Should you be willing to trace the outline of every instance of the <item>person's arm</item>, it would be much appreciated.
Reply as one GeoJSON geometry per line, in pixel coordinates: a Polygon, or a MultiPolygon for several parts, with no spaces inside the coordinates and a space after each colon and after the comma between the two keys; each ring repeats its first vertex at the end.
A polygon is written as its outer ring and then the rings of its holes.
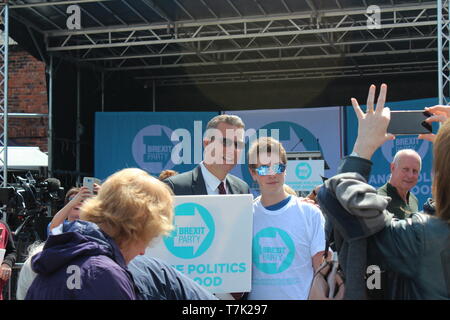
{"type": "MultiPolygon", "coordinates": [[[[324,258],[324,251],[321,251],[317,253],[312,257],[312,262],[314,273],[316,272],[322,263],[324,258]]],[[[327,259],[328,261],[328,257],[327,255],[327,259]]]]}
{"type": "Polygon", "coordinates": [[[400,220],[396,219],[389,221],[384,229],[373,236],[374,244],[390,269],[406,277],[413,278],[417,269],[417,264],[425,251],[425,245],[424,241],[425,237],[424,222],[425,216],[416,213],[412,218],[404,219],[400,220]]]}
{"type": "MultiPolygon", "coordinates": [[[[325,251],[324,250],[326,245],[325,230],[325,220],[321,211],[317,207],[309,205],[310,206],[305,207],[312,211],[309,212],[311,221],[310,225],[312,229],[311,231],[310,246],[310,254],[312,258],[312,265],[315,273],[323,261],[325,251]]],[[[327,256],[328,259],[328,253],[327,256]]]]}
{"type": "Polygon", "coordinates": [[[368,181],[370,176],[371,169],[373,164],[371,161],[360,157],[354,156],[348,156],[343,159],[343,160],[339,166],[338,169],[337,173],[339,174],[343,173],[354,172],[358,173],[368,181]]]}
{"type": "Polygon", "coordinates": [[[10,227],[6,225],[8,232],[8,241],[7,243],[5,257],[2,264],[6,264],[11,268],[14,266],[17,258],[17,251],[12,234],[9,228],[10,227]]]}
{"type": "Polygon", "coordinates": [[[7,232],[8,238],[7,244],[5,250],[6,248],[5,256],[3,260],[2,264],[0,267],[0,279],[7,281],[11,276],[12,274],[12,267],[14,266],[17,256],[17,252],[12,235],[11,231],[6,223],[2,223],[5,227],[7,232]]]}
{"type": "Polygon", "coordinates": [[[71,211],[73,209],[77,206],[81,205],[81,203],[92,195],[87,187],[81,187],[80,192],[66,205],[60,210],[58,212],[53,218],[50,224],[48,229],[50,231],[55,228],[62,224],[67,218],[71,211]]]}
{"type": "MultiPolygon", "coordinates": [[[[414,215],[412,219],[400,220],[393,219],[391,214],[385,210],[385,216],[386,224],[385,228],[373,236],[376,247],[389,265],[390,269],[400,273],[408,277],[413,277],[414,273],[417,268],[416,264],[424,249],[423,238],[423,223],[420,222],[425,218],[419,214],[414,215]]],[[[387,85],[382,85],[380,94],[375,111],[373,105],[376,87],[372,85],[369,91],[366,114],[362,111],[356,99],[352,99],[352,104],[358,119],[358,136],[353,151],[357,153],[361,163],[364,159],[369,162],[373,154],[383,143],[396,137],[386,132],[390,119],[390,109],[384,107],[387,89],[387,85]]],[[[437,112],[437,109],[430,108],[431,113],[437,112]]],[[[448,106],[445,110],[450,110],[448,106]]]]}
{"type": "Polygon", "coordinates": [[[169,186],[169,187],[172,191],[173,192],[175,193],[175,187],[173,183],[173,182],[170,177],[162,181],[163,182],[167,185],[169,186]]]}

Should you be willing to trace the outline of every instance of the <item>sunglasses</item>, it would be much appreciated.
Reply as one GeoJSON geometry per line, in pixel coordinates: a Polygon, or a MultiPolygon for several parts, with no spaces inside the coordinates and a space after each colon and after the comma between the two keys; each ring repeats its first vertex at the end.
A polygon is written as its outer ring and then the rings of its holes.
{"type": "MultiPolygon", "coordinates": [[[[222,140],[221,142],[224,147],[231,147],[234,143],[234,146],[235,148],[240,150],[244,149],[245,143],[242,141],[236,141],[226,138],[222,138],[222,140]]],[[[211,138],[211,141],[214,141],[215,139],[215,137],[213,135],[211,138]]]]}
{"type": "Polygon", "coordinates": [[[280,174],[286,171],[286,165],[281,163],[279,164],[275,164],[271,166],[265,165],[260,166],[254,169],[259,176],[266,176],[271,174],[272,171],[275,174],[280,174]]]}

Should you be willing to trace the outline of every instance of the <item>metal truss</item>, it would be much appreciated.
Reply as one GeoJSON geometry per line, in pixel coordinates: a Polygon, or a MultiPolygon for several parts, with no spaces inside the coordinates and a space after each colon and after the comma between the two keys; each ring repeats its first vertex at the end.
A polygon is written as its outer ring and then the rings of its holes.
{"type": "Polygon", "coordinates": [[[181,21],[174,23],[161,23],[146,25],[102,27],[79,30],[59,30],[48,32],[48,44],[47,48],[48,52],[77,51],[84,61],[101,61],[104,67],[111,71],[124,70],[132,70],[136,68],[164,68],[193,66],[200,67],[213,64],[254,63],[303,56],[311,48],[316,48],[321,55],[343,54],[362,51],[374,43],[382,43],[388,51],[396,51],[394,42],[388,35],[402,33],[401,37],[393,38],[399,41],[413,41],[422,38],[434,41],[436,30],[436,3],[428,3],[413,5],[399,5],[382,8],[383,18],[380,30],[369,30],[367,26],[366,8],[348,10],[324,11],[319,21],[311,21],[311,13],[287,14],[279,15],[192,21],[181,21]],[[101,49],[115,49],[112,54],[104,54],[101,49]],[[131,55],[131,48],[140,53],[131,55]]]}
{"type": "Polygon", "coordinates": [[[410,63],[412,62],[386,64],[382,65],[378,64],[351,66],[322,67],[312,68],[271,70],[244,72],[240,72],[201,74],[178,75],[177,77],[169,76],[161,76],[155,77],[147,76],[135,77],[136,80],[145,81],[150,86],[155,81],[157,86],[177,86],[199,84],[216,84],[232,82],[237,83],[285,80],[286,81],[292,80],[319,79],[340,78],[368,76],[376,75],[407,74],[436,73],[437,61],[420,61],[422,62],[410,63]]]}
{"type": "Polygon", "coordinates": [[[353,65],[354,75],[364,69],[359,66],[377,64],[388,69],[393,62],[389,57],[397,56],[400,63],[408,62],[419,72],[424,72],[420,60],[430,61],[424,54],[434,55],[437,48],[437,2],[414,0],[380,4],[381,20],[378,29],[368,28],[369,18],[366,1],[362,0],[359,5],[354,1],[340,0],[330,1],[327,8],[320,8],[315,1],[305,1],[301,10],[288,1],[274,0],[273,3],[279,6],[274,12],[285,12],[273,14],[260,1],[254,1],[252,10],[241,8],[237,0],[214,0],[214,7],[210,0],[200,0],[196,2],[181,0],[167,0],[164,4],[170,3],[180,12],[177,16],[160,6],[163,2],[148,0],[125,1],[103,0],[86,0],[43,2],[14,1],[13,9],[28,10],[28,17],[20,16],[21,21],[34,17],[42,23],[36,25],[45,36],[47,51],[72,60],[90,64],[105,71],[151,72],[153,79],[160,83],[169,83],[166,78],[170,72],[174,83],[182,82],[184,70],[188,68],[191,75],[210,80],[214,83],[231,79],[227,74],[234,72],[245,74],[259,70],[268,72],[259,79],[273,79],[273,70],[293,69],[304,70],[307,64],[316,69],[314,77],[323,74],[319,60],[347,59],[347,64],[333,75],[347,74],[349,65],[353,65]],[[76,30],[68,30],[62,22],[66,16],[63,5],[79,3],[83,16],[90,20],[89,26],[76,30]],[[117,12],[119,7],[136,18],[131,22],[117,12]],[[40,10],[43,6],[52,8],[52,18],[40,10]],[[151,12],[159,18],[150,20],[147,12],[151,12]],[[112,17],[108,24],[103,18],[105,14],[112,17]],[[229,12],[225,17],[217,8],[229,12]],[[138,5],[144,6],[146,12],[138,10],[138,5]],[[413,58],[404,59],[407,54],[413,58]]]}
{"type": "Polygon", "coordinates": [[[439,95],[439,103],[442,105],[450,105],[450,59],[449,55],[450,39],[450,29],[449,0],[438,0],[438,71],[439,89],[438,87],[439,95]]]}
{"type": "Polygon", "coordinates": [[[9,53],[8,55],[9,39],[9,10],[8,3],[2,3],[0,6],[0,11],[1,23],[3,26],[3,37],[2,42],[0,45],[0,75],[1,79],[0,86],[0,187],[7,187],[8,159],[7,151],[8,143],[8,61],[9,53]]]}

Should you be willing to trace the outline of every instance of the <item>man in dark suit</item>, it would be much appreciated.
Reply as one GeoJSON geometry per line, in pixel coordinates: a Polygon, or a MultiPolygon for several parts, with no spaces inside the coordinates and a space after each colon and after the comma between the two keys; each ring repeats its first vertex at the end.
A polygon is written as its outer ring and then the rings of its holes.
{"type": "MultiPolygon", "coordinates": [[[[205,148],[204,155],[204,159],[197,167],[190,171],[167,178],[164,181],[173,191],[175,195],[206,195],[229,194],[250,194],[250,189],[246,182],[237,177],[230,174],[229,173],[236,164],[245,145],[244,140],[244,123],[238,116],[230,115],[218,115],[208,122],[203,144],[205,148]]],[[[225,294],[216,295],[220,298],[228,300],[233,299],[240,300],[244,293],[231,293],[232,298],[225,294]]]]}
{"type": "Polygon", "coordinates": [[[197,167],[190,171],[167,178],[164,182],[172,189],[175,195],[203,195],[226,194],[250,194],[249,185],[238,177],[228,174],[236,164],[244,147],[244,124],[238,116],[232,115],[219,115],[210,120],[206,129],[206,134],[203,143],[205,148],[204,159],[197,167]]]}

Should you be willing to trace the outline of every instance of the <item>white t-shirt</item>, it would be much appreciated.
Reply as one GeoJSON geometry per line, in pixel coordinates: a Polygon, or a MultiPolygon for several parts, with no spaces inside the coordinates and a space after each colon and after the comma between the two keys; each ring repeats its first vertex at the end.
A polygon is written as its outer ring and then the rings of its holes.
{"type": "Polygon", "coordinates": [[[296,196],[291,196],[290,201],[281,209],[274,211],[267,210],[261,203],[260,199],[256,199],[253,206],[254,212],[253,251],[252,282],[252,290],[249,295],[248,300],[302,300],[307,299],[313,277],[312,257],[325,249],[324,217],[317,207],[300,201],[296,196]]]}

